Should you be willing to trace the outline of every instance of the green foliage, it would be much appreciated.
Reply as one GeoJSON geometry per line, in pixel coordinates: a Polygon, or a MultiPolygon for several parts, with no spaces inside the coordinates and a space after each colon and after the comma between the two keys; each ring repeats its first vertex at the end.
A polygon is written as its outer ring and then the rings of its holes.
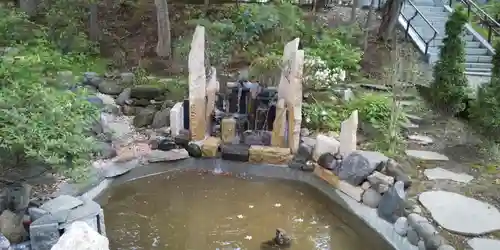
{"type": "Polygon", "coordinates": [[[303,103],[303,117],[302,119],[305,127],[312,130],[319,131],[340,131],[340,125],[343,120],[347,117],[347,109],[343,106],[332,102],[320,101],[315,101],[311,103],[303,103]]]}
{"type": "Polygon", "coordinates": [[[98,109],[85,99],[87,94],[84,89],[74,92],[68,90],[69,86],[55,80],[60,71],[72,71],[74,76],[81,75],[86,71],[102,72],[105,64],[82,53],[72,52],[63,55],[48,39],[47,29],[30,22],[22,14],[6,9],[0,9],[0,40],[3,45],[10,45],[9,49],[0,56],[0,147],[16,158],[23,157],[33,159],[47,163],[68,175],[75,178],[82,177],[88,167],[94,143],[92,138],[87,135],[92,122],[98,117],[98,109]],[[37,36],[25,36],[23,32],[24,27],[31,27],[30,33],[37,36]]]}
{"type": "Polygon", "coordinates": [[[433,104],[439,109],[450,114],[454,114],[461,111],[465,108],[464,103],[467,93],[468,81],[464,72],[465,53],[464,44],[461,37],[465,25],[468,21],[466,15],[463,11],[463,7],[458,6],[448,20],[445,27],[446,31],[446,36],[443,41],[445,45],[441,48],[440,57],[434,68],[434,79],[431,85],[431,96],[433,104]]]}
{"type": "MultiPolygon", "coordinates": [[[[471,121],[481,133],[496,141],[500,141],[500,56],[497,52],[493,57],[492,62],[493,63],[492,76],[490,82],[483,84],[478,90],[477,97],[471,106],[471,121]]],[[[495,47],[495,51],[500,51],[500,43],[496,43],[495,47]]]]}

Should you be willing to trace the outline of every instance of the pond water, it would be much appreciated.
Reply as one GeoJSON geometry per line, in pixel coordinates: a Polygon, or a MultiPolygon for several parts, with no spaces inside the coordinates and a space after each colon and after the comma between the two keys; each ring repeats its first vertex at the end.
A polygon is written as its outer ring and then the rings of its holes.
{"type": "MultiPolygon", "coordinates": [[[[276,228],[283,228],[293,240],[290,249],[303,250],[321,249],[356,250],[366,249],[383,250],[392,249],[373,233],[368,236],[358,234],[357,230],[344,222],[347,213],[310,186],[298,182],[264,179],[245,179],[228,176],[218,176],[193,172],[177,172],[140,179],[113,187],[103,198],[107,234],[111,249],[158,249],[181,250],[227,250],[240,249],[259,250],[262,242],[274,238],[276,228]]],[[[367,226],[354,223],[358,228],[367,226]]]]}

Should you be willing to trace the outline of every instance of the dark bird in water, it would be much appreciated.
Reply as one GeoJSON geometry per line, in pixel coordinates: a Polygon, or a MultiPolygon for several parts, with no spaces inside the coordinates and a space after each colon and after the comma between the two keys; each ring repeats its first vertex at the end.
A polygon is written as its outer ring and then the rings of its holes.
{"type": "Polygon", "coordinates": [[[261,245],[260,249],[263,250],[269,250],[288,249],[291,245],[291,239],[286,233],[283,229],[279,228],[276,229],[276,234],[274,238],[265,242],[261,243],[261,245]]]}

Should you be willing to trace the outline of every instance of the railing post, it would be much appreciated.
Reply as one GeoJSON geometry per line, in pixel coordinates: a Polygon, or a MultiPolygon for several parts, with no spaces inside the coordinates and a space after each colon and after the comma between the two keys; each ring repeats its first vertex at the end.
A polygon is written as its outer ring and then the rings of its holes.
{"type": "Polygon", "coordinates": [[[492,29],[491,24],[488,24],[488,36],[487,40],[489,44],[490,43],[491,45],[492,37],[492,29]]]}

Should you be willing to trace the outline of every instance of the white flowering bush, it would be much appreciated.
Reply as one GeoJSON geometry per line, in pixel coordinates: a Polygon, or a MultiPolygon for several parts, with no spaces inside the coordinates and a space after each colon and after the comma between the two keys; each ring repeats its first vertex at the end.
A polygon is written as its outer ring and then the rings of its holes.
{"type": "Polygon", "coordinates": [[[330,68],[324,60],[317,56],[306,55],[304,63],[304,76],[303,83],[307,89],[325,89],[340,83],[344,81],[346,77],[346,71],[340,68],[330,68]]]}

